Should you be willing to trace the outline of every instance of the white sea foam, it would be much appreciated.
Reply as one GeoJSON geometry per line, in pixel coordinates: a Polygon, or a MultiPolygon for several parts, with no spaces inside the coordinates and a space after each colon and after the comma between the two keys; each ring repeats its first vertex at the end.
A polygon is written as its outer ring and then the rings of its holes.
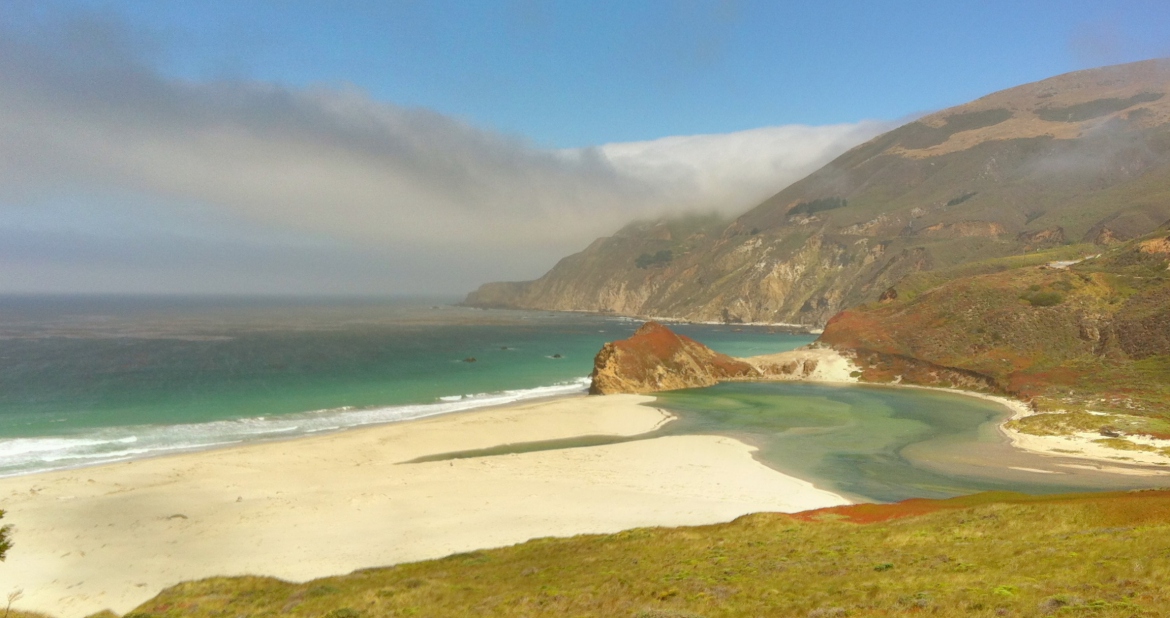
{"type": "Polygon", "coordinates": [[[265,416],[192,424],[131,426],[102,428],[67,436],[17,438],[0,440],[0,478],[52,470],[108,463],[177,452],[200,450],[268,439],[286,439],[294,436],[334,431],[367,425],[402,421],[543,397],[583,393],[591,382],[586,378],[536,388],[442,397],[435,403],[360,409],[346,407],[280,416],[265,416]]]}

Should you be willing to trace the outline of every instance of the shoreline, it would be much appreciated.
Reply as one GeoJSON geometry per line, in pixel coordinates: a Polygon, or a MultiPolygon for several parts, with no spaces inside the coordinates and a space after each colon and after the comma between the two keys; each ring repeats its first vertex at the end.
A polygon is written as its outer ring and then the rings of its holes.
{"type": "MultiPolygon", "coordinates": [[[[11,584],[27,591],[19,608],[45,611],[62,618],[80,617],[109,607],[122,614],[174,583],[208,576],[264,575],[297,581],[517,543],[539,537],[614,532],[635,527],[696,525],[726,521],[754,511],[793,512],[851,503],[850,499],[759,462],[751,445],[729,437],[709,435],[666,436],[597,446],[409,463],[420,457],[520,443],[595,435],[638,436],[655,431],[674,419],[670,412],[651,406],[654,396],[556,394],[421,417],[175,453],[165,453],[118,462],[0,478],[0,505],[8,511],[16,545],[5,567],[19,574],[11,584]]],[[[817,368],[803,376],[786,375],[758,381],[805,381],[836,385],[899,386],[977,397],[1001,405],[1009,414],[995,426],[1012,450],[1067,459],[1076,455],[1018,443],[1003,423],[1031,413],[1026,403],[1003,396],[951,388],[859,382],[850,358],[828,348],[811,348],[754,358],[757,362],[817,358],[817,368]]],[[[1170,471],[1084,454],[1101,473],[1160,475],[1170,471]]]]}
{"type": "MultiPolygon", "coordinates": [[[[235,435],[226,433],[209,439],[223,441],[192,444],[158,445],[148,451],[121,455],[117,452],[58,456],[62,459],[76,458],[82,460],[75,464],[20,471],[0,473],[0,480],[38,474],[84,469],[97,466],[203,452],[249,445],[302,439],[359,429],[419,420],[580,395],[588,391],[588,376],[553,384],[524,389],[508,389],[494,392],[444,397],[432,402],[359,408],[342,407],[280,415],[249,417],[173,425],[162,427],[208,427],[219,424],[245,423],[259,421],[274,424],[268,431],[235,435]],[[345,424],[341,416],[384,415],[345,424]],[[302,430],[301,425],[328,420],[331,425],[315,429],[302,430]],[[295,425],[284,429],[278,428],[281,423],[295,425]],[[385,417],[396,413],[406,415],[398,418],[385,417]]],[[[132,434],[118,438],[106,438],[101,443],[138,445],[138,433],[155,429],[149,425],[128,425],[103,428],[109,430],[121,430],[132,434]]],[[[74,440],[86,443],[89,435],[76,435],[17,437],[1,441],[11,443],[44,441],[49,442],[74,440]]]]}
{"type": "MultiPolygon", "coordinates": [[[[1099,434],[1083,433],[1061,436],[1040,436],[1012,430],[1006,426],[1008,422],[1036,414],[1025,402],[1006,396],[952,388],[905,384],[890,384],[896,386],[944,392],[974,397],[999,404],[1006,408],[1011,415],[995,425],[998,433],[1005,438],[1012,447],[1024,452],[1042,456],[1084,460],[1099,464],[1091,468],[1099,471],[1125,475],[1148,476],[1170,475],[1170,457],[1161,456],[1150,453],[1118,450],[1095,444],[1093,440],[1099,438],[1099,434]]],[[[1065,467],[1075,467],[1066,463],[1065,467]]]]}
{"type": "Polygon", "coordinates": [[[14,525],[14,547],[5,563],[7,586],[26,590],[18,609],[45,611],[61,618],[81,617],[108,607],[123,614],[174,583],[203,577],[254,574],[299,581],[366,568],[442,557],[453,553],[509,545],[539,537],[614,532],[637,527],[696,525],[729,521],[744,514],[763,511],[793,512],[849,503],[845,498],[757,463],[748,444],[719,435],[668,436],[607,445],[420,463],[403,463],[422,456],[522,442],[594,435],[637,436],[669,422],[670,414],[648,405],[654,398],[636,395],[599,397],[576,395],[514,404],[310,436],[0,479],[0,505],[9,512],[3,523],[14,525]]]}
{"type": "MultiPolygon", "coordinates": [[[[1006,396],[954,388],[909,384],[899,382],[881,383],[862,382],[850,374],[859,370],[851,358],[832,348],[826,347],[814,347],[743,359],[757,366],[810,359],[818,360],[818,367],[808,376],[771,375],[757,381],[805,381],[828,384],[845,384],[902,387],[931,390],[973,397],[996,403],[1004,407],[1010,414],[995,427],[1012,447],[1023,452],[1042,456],[1084,460],[1086,466],[1099,471],[1124,475],[1159,476],[1170,473],[1170,457],[1145,451],[1126,451],[1110,448],[1093,442],[1101,435],[1085,433],[1062,436],[1039,436],[1012,430],[1005,425],[1010,421],[1036,414],[1026,402],[1006,396]]],[[[1078,467],[1066,463],[1064,467],[1078,467]]]]}
{"type": "Polygon", "coordinates": [[[655,321],[665,324],[689,324],[736,327],[741,326],[782,328],[788,330],[792,334],[812,334],[820,335],[824,328],[802,324],[778,322],[732,322],[708,320],[695,320],[684,318],[660,316],[635,315],[601,311],[578,309],[544,309],[503,306],[471,305],[460,302],[450,306],[481,310],[532,311],[594,315],[632,321],[655,321]]]}

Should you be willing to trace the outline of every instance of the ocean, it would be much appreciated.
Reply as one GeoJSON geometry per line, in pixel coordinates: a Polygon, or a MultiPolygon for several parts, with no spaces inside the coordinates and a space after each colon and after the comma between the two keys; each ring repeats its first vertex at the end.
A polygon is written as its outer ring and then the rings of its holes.
{"type": "MultiPolygon", "coordinates": [[[[455,306],[452,298],[347,299],[43,296],[0,298],[0,477],[256,441],[286,438],[377,423],[393,422],[546,396],[585,392],[594,356],[604,342],[629,336],[642,322],[625,318],[585,314],[475,309],[455,306]]],[[[673,327],[723,353],[744,356],[790,350],[816,338],[764,327],[687,324],[673,327]]]]}

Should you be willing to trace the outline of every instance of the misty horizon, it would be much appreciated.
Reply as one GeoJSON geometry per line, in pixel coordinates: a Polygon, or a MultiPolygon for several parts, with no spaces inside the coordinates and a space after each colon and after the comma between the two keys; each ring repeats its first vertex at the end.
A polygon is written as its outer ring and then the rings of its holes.
{"type": "MultiPolygon", "coordinates": [[[[523,130],[494,128],[494,122],[388,98],[382,85],[308,73],[302,81],[262,69],[190,72],[177,60],[220,62],[197,44],[199,30],[127,8],[102,10],[63,1],[43,9],[9,7],[0,19],[0,294],[123,294],[287,296],[460,296],[489,281],[533,280],[566,256],[634,221],[706,213],[732,219],[851,148],[929,110],[939,94],[921,97],[888,118],[880,96],[860,97],[843,109],[832,88],[810,79],[785,90],[793,99],[820,98],[831,114],[796,112],[781,98],[769,124],[747,124],[748,115],[726,119],[723,133],[699,113],[693,134],[659,132],[653,139],[607,140],[602,133],[581,147],[551,147],[546,116],[575,115],[585,127],[611,120],[614,127],[654,123],[654,110],[632,119],[591,108],[587,100],[517,115],[506,105],[462,98],[476,110],[499,109],[510,122],[529,117],[541,138],[526,137],[523,130]],[[171,40],[162,35],[171,26],[189,34],[171,40]]],[[[664,49],[697,49],[715,56],[680,56],[678,67],[638,68],[650,82],[677,70],[688,79],[713,79],[706,61],[728,69],[740,61],[733,42],[748,21],[715,5],[679,16],[688,26],[664,37],[664,49]]],[[[689,105],[674,86],[655,86],[642,94],[663,100],[661,116],[674,117],[674,104],[689,105]]],[[[1078,60],[1099,41],[1079,27],[1070,40],[1078,60]]],[[[527,55],[528,29],[504,36],[527,55]]],[[[1088,60],[1124,60],[1114,45],[1088,60]]],[[[729,108],[752,99],[729,96],[751,79],[727,89],[729,108]]],[[[340,13],[354,28],[361,15],[340,13]]],[[[419,83],[440,84],[438,74],[419,83]]]]}

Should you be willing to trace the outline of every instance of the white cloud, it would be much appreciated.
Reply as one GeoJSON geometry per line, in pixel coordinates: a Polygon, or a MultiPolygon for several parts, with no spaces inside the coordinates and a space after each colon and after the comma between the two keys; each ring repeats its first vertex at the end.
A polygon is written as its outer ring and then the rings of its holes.
{"type": "Polygon", "coordinates": [[[713,209],[729,214],[738,214],[812,172],[849,148],[892,128],[889,122],[863,121],[856,123],[821,126],[794,125],[767,127],[726,134],[665,137],[654,141],[607,144],[600,149],[611,165],[630,177],[637,178],[655,187],[661,199],[668,200],[674,209],[713,209]]]}
{"type": "Polygon", "coordinates": [[[457,291],[486,279],[533,277],[566,254],[636,218],[699,210],[739,213],[888,126],[874,122],[817,127],[780,126],[723,135],[676,137],[568,151],[544,151],[519,138],[493,133],[441,114],[374,101],[357,89],[293,89],[267,83],[232,81],[194,83],[167,79],[109,41],[109,31],[87,33],[102,43],[87,46],[84,28],[66,51],[0,38],[0,235],[27,239],[19,256],[0,246],[0,290],[33,289],[32,278],[58,278],[39,287],[61,291],[73,278],[46,274],[68,272],[71,255],[78,254],[77,273],[105,264],[101,284],[112,291],[247,290],[251,263],[215,264],[225,241],[238,249],[233,255],[269,256],[253,278],[282,282],[287,291],[457,291]],[[306,267],[307,257],[324,253],[335,270],[306,267]],[[91,247],[82,253],[60,251],[68,245],[91,247]],[[172,281],[182,289],[163,290],[157,281],[172,281]]]}

